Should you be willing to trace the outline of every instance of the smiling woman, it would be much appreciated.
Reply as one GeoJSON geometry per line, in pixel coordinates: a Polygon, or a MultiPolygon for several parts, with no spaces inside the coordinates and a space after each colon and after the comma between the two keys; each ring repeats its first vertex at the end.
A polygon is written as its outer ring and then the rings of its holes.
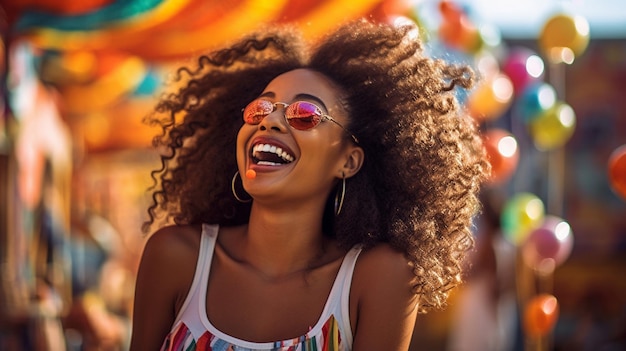
{"type": "Polygon", "coordinates": [[[161,155],[162,167],[152,173],[157,182],[144,231],[156,230],[148,239],[138,273],[131,350],[365,350],[407,350],[417,313],[444,306],[450,289],[459,283],[464,253],[472,246],[471,221],[478,208],[477,192],[489,171],[479,135],[471,118],[461,113],[453,89],[472,86],[473,74],[467,67],[457,67],[424,56],[414,23],[395,26],[359,21],[348,23],[318,42],[307,43],[290,27],[274,27],[249,36],[227,48],[199,57],[198,66],[178,69],[180,90],[162,98],[151,120],[164,128],[155,144],[169,151],[161,155]]]}

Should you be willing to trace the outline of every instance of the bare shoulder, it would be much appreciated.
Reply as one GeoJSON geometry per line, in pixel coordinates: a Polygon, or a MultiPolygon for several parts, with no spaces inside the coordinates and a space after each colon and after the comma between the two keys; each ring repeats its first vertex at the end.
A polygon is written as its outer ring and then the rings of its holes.
{"type": "Polygon", "coordinates": [[[158,251],[164,254],[174,254],[179,253],[179,250],[185,251],[192,250],[197,250],[199,247],[201,229],[196,226],[167,226],[158,230],[150,236],[146,244],[146,250],[158,251]]]}
{"type": "Polygon", "coordinates": [[[368,286],[373,283],[372,279],[379,283],[385,283],[390,284],[395,287],[405,286],[410,290],[415,277],[410,263],[403,252],[395,250],[388,244],[380,244],[369,249],[363,251],[360,255],[355,268],[355,276],[354,283],[368,286]]]}
{"type": "Polygon", "coordinates": [[[130,350],[154,350],[158,349],[168,333],[192,283],[199,249],[201,228],[197,227],[185,226],[172,226],[160,229],[149,237],[143,251],[136,281],[133,314],[133,323],[130,350]]]}
{"type": "Polygon", "coordinates": [[[350,318],[354,339],[353,350],[398,350],[407,349],[410,342],[417,312],[417,303],[418,299],[412,288],[415,278],[410,262],[402,252],[395,250],[387,244],[380,244],[361,253],[356,263],[350,296],[350,318]]]}
{"type": "Polygon", "coordinates": [[[186,288],[190,284],[194,274],[200,246],[201,228],[194,226],[169,226],[160,229],[151,235],[147,241],[142,256],[140,268],[143,277],[153,277],[159,280],[161,284],[161,290],[168,286],[176,290],[171,292],[179,295],[186,292],[186,288]]]}

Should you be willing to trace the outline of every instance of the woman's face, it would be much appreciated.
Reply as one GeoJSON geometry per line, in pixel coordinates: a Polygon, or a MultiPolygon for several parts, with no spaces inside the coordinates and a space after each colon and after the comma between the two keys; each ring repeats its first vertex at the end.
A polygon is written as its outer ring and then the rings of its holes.
{"type": "Polygon", "coordinates": [[[322,74],[308,69],[297,69],[280,75],[270,82],[258,98],[274,103],[274,110],[259,121],[257,125],[244,123],[238,134],[237,143],[237,158],[239,170],[243,177],[244,188],[256,200],[278,200],[284,203],[291,200],[298,201],[318,196],[320,200],[325,200],[336,179],[342,177],[342,168],[346,160],[346,153],[357,146],[351,142],[344,129],[331,121],[323,121],[309,130],[300,130],[290,126],[285,116],[286,109],[297,110],[293,104],[299,100],[315,104],[321,109],[322,114],[331,116],[335,121],[344,126],[348,124],[347,114],[338,102],[342,92],[331,80],[322,74]],[[257,176],[251,180],[244,176],[248,170],[254,170],[257,176]]]}

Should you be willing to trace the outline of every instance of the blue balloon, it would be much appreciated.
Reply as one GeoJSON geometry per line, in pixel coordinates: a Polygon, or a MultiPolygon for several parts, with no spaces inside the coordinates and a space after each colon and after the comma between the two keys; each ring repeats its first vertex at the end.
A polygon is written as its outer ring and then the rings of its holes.
{"type": "Polygon", "coordinates": [[[528,86],[523,90],[516,103],[516,112],[521,117],[522,121],[528,124],[555,105],[557,101],[557,97],[555,89],[550,84],[543,82],[537,82],[528,86]]]}

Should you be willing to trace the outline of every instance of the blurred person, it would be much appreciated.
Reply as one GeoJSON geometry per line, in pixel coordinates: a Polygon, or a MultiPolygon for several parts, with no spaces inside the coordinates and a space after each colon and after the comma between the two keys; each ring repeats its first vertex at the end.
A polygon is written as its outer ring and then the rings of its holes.
{"type": "MultiPolygon", "coordinates": [[[[71,254],[72,270],[72,291],[73,301],[69,313],[64,319],[65,333],[69,351],[78,350],[86,351],[93,350],[128,350],[130,328],[130,310],[124,307],[126,303],[123,290],[133,291],[120,275],[126,274],[120,262],[125,251],[120,234],[112,223],[102,214],[99,192],[88,188],[79,171],[74,178],[71,232],[69,245],[71,254]]],[[[98,190],[106,190],[107,186],[100,186],[98,190]]]]}
{"type": "Polygon", "coordinates": [[[306,43],[293,27],[275,27],[245,38],[231,46],[199,57],[198,67],[182,67],[178,70],[181,89],[161,99],[151,120],[163,126],[163,134],[154,141],[166,151],[161,157],[162,167],[152,173],[159,180],[144,230],[162,225],[147,241],[138,272],[134,305],[131,350],[408,350],[417,313],[444,306],[450,289],[459,283],[464,253],[472,246],[471,221],[479,206],[477,192],[489,169],[474,121],[460,112],[454,92],[455,87],[469,88],[473,82],[472,70],[425,57],[415,23],[388,25],[359,20],[342,26],[318,42],[306,43]]]}

